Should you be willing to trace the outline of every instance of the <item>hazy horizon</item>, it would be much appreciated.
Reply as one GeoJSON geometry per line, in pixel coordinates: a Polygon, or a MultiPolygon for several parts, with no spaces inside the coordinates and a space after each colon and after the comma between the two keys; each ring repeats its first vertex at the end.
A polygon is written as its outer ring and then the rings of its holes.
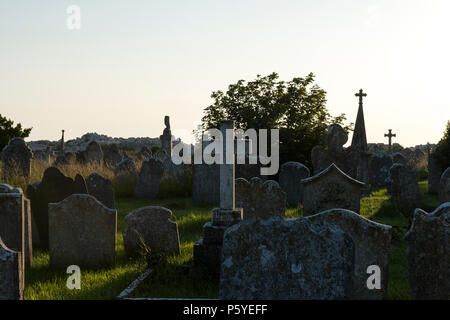
{"type": "Polygon", "coordinates": [[[58,140],[64,128],[66,141],[92,131],[114,137],[160,137],[164,128],[164,115],[170,115],[172,134],[183,139],[201,119],[204,108],[211,104],[210,94],[242,79],[249,81],[276,71],[282,81],[305,76],[312,71],[316,76],[316,83],[327,92],[327,108],[334,117],[345,112],[348,122],[355,122],[358,102],[354,94],[361,88],[369,95],[363,100],[368,143],[388,143],[384,135],[390,128],[398,136],[392,140],[406,147],[438,142],[442,136],[450,113],[448,98],[444,95],[450,72],[450,44],[445,40],[450,26],[450,2],[446,0],[427,0],[331,1],[229,1],[225,3],[202,1],[183,2],[127,1],[86,0],[60,1],[56,3],[0,0],[0,36],[3,44],[0,53],[0,114],[33,129],[28,140],[58,140]],[[81,30],[67,30],[68,5],[78,5],[81,9],[81,30]]]}

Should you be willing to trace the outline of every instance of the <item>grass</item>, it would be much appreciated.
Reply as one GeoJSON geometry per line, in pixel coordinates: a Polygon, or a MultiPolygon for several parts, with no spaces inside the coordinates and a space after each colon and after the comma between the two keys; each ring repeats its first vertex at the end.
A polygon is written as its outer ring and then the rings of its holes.
{"type": "MultiPolygon", "coordinates": [[[[210,220],[212,206],[197,206],[192,204],[190,198],[170,198],[151,200],[136,200],[130,197],[120,197],[115,200],[118,213],[118,228],[116,250],[117,258],[116,267],[109,269],[90,271],[81,270],[82,290],[69,290],[66,286],[66,282],[69,275],[63,270],[49,268],[49,256],[47,252],[35,251],[32,269],[26,271],[26,282],[25,299],[113,299],[135,279],[147,267],[143,258],[128,259],[124,253],[122,231],[126,226],[124,219],[125,215],[135,209],[143,206],[152,205],[162,206],[171,209],[174,214],[173,220],[177,222],[179,230],[181,245],[181,255],[168,257],[168,263],[163,270],[156,269],[135,293],[133,297],[194,298],[216,298],[218,294],[218,285],[217,280],[190,276],[188,271],[190,262],[193,256],[193,246],[196,240],[202,237],[202,227],[204,223],[210,220]]],[[[407,246],[403,237],[409,226],[409,220],[396,209],[388,199],[386,189],[373,189],[371,197],[361,199],[361,215],[371,220],[393,226],[388,285],[388,299],[410,299],[410,290],[409,286],[405,251],[407,246]]],[[[425,194],[427,186],[423,180],[419,185],[425,200],[423,209],[430,211],[434,210],[438,205],[437,196],[425,194]]],[[[302,207],[288,208],[286,218],[296,218],[301,216],[302,207]]]]}

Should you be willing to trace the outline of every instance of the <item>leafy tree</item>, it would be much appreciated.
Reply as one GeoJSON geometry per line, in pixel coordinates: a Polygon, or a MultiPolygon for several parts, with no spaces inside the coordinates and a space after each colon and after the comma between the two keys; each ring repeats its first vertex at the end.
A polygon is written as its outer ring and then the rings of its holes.
{"type": "Polygon", "coordinates": [[[251,129],[280,129],[280,163],[288,161],[298,161],[310,166],[310,151],[316,145],[323,144],[322,137],[330,125],[336,123],[342,125],[346,131],[350,131],[350,126],[344,126],[342,122],[346,119],[344,113],[337,117],[331,117],[326,108],[326,92],[314,83],[314,74],[310,73],[304,78],[297,77],[287,82],[278,80],[279,76],[276,72],[263,77],[259,75],[254,81],[247,82],[240,80],[235,84],[231,84],[225,93],[219,90],[212,93],[213,104],[204,109],[204,115],[202,119],[203,129],[218,128],[221,121],[226,119],[235,121],[237,127],[244,130],[251,129]]]}
{"type": "Polygon", "coordinates": [[[4,117],[0,114],[0,151],[8,144],[9,140],[15,137],[25,138],[28,137],[31,132],[32,128],[27,128],[23,129],[21,124],[19,123],[15,125],[13,121],[4,117]]]}
{"type": "Polygon", "coordinates": [[[439,142],[433,154],[437,162],[441,169],[441,170],[445,170],[446,168],[450,166],[450,121],[447,121],[446,131],[445,129],[444,134],[444,135],[440,141],[439,142]]]}

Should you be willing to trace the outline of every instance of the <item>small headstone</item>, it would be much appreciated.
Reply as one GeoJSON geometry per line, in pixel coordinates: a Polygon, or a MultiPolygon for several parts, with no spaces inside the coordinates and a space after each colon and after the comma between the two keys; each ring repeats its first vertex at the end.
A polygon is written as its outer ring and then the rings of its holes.
{"type": "Polygon", "coordinates": [[[22,300],[24,291],[24,280],[25,282],[24,273],[23,260],[22,253],[9,249],[2,240],[0,237],[0,300],[22,300]]]}
{"type": "Polygon", "coordinates": [[[1,154],[2,160],[2,171],[3,179],[7,180],[16,175],[18,175],[27,178],[30,176],[31,168],[31,159],[33,158],[33,154],[32,150],[28,146],[22,138],[12,138],[9,142],[3,149],[1,154]]]}
{"type": "Polygon", "coordinates": [[[406,165],[407,161],[407,158],[402,154],[398,152],[394,154],[393,153],[392,159],[393,157],[393,162],[394,164],[397,163],[399,164],[406,165]]]}
{"type": "Polygon", "coordinates": [[[58,155],[53,163],[53,166],[59,166],[66,165],[70,165],[75,163],[77,159],[77,154],[73,152],[64,152],[66,153],[60,154],[58,155]]]}
{"type": "Polygon", "coordinates": [[[422,198],[415,173],[408,170],[406,166],[401,164],[396,163],[390,168],[388,176],[386,180],[387,189],[390,200],[401,210],[405,212],[409,212],[422,205],[422,198]]]}
{"type": "Polygon", "coordinates": [[[65,268],[71,265],[77,265],[83,268],[94,269],[114,266],[115,262],[115,252],[117,221],[117,211],[106,207],[92,196],[85,194],[74,194],[57,203],[49,203],[49,243],[50,265],[53,267],[58,267],[65,268]]]}
{"type": "Polygon", "coordinates": [[[314,176],[302,180],[303,188],[303,215],[304,217],[331,209],[338,208],[347,209],[355,212],[359,214],[360,208],[360,202],[361,194],[364,183],[356,180],[347,175],[343,172],[334,164],[328,167],[328,168],[314,176]]]}
{"type": "Polygon", "coordinates": [[[343,209],[332,209],[306,218],[314,224],[326,224],[337,227],[342,231],[351,237],[355,245],[354,291],[354,295],[352,298],[358,300],[376,300],[385,299],[387,294],[388,274],[390,248],[392,227],[371,221],[364,218],[354,212],[343,209]],[[368,290],[367,281],[368,276],[367,272],[367,268],[374,265],[379,266],[381,273],[381,289],[368,290]]]}
{"type": "Polygon", "coordinates": [[[50,163],[50,153],[45,150],[35,150],[37,151],[33,151],[33,153],[34,159],[45,162],[46,163],[50,163]]]}
{"type": "Polygon", "coordinates": [[[441,177],[439,191],[439,199],[441,204],[446,202],[450,202],[450,167],[449,166],[444,172],[441,177]]]}
{"type": "Polygon", "coordinates": [[[235,179],[235,190],[236,208],[243,208],[243,218],[244,220],[253,218],[266,219],[276,216],[285,217],[286,201],[286,193],[282,190],[277,182],[272,180],[264,181],[257,177],[255,177],[248,181],[242,178],[235,179]]]}
{"type": "Polygon", "coordinates": [[[286,193],[287,199],[287,203],[292,206],[296,206],[303,201],[303,186],[300,181],[310,176],[310,172],[308,168],[302,164],[298,162],[287,162],[282,165],[280,170],[279,177],[279,183],[282,190],[286,193]]]}
{"type": "Polygon", "coordinates": [[[305,219],[285,220],[279,217],[275,217],[267,220],[259,220],[255,219],[244,221],[229,228],[224,233],[220,279],[219,299],[232,300],[282,300],[305,299],[321,300],[326,299],[351,299],[353,295],[352,284],[355,248],[353,242],[350,237],[338,229],[326,225],[314,225],[305,219]]]}
{"type": "Polygon", "coordinates": [[[139,178],[135,190],[135,198],[141,198],[152,199],[157,195],[161,181],[164,171],[164,166],[161,160],[151,158],[147,158],[143,163],[139,174],[139,178]]]}
{"type": "Polygon", "coordinates": [[[88,193],[93,196],[107,207],[115,210],[115,205],[114,201],[115,199],[114,194],[114,190],[110,180],[97,173],[92,173],[86,178],[86,182],[88,193]]]}
{"type": "Polygon", "coordinates": [[[149,206],[134,210],[125,217],[125,222],[129,225],[123,232],[124,244],[125,250],[128,255],[132,255],[138,252],[143,242],[146,246],[150,248],[151,252],[162,252],[172,254],[180,254],[179,236],[177,224],[169,220],[173,215],[169,209],[161,207],[149,206]]]}
{"type": "Polygon", "coordinates": [[[450,300],[450,207],[450,203],[444,203],[430,214],[420,209],[415,210],[413,223],[405,238],[408,243],[407,255],[408,267],[408,273],[412,299],[417,300],[450,300]]]}
{"type": "Polygon", "coordinates": [[[370,175],[369,180],[371,185],[377,187],[385,187],[385,181],[388,175],[389,170],[393,163],[392,156],[385,152],[375,152],[371,157],[369,163],[369,173],[370,175]]]}

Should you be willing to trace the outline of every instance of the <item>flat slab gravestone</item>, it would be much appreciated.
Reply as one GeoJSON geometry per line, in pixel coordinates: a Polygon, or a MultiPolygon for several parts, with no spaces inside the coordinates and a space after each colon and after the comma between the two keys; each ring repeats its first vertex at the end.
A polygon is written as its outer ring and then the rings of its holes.
{"type": "Polygon", "coordinates": [[[446,202],[450,202],[450,167],[448,167],[444,172],[441,177],[439,191],[439,199],[441,204],[446,202]]]}
{"type": "Polygon", "coordinates": [[[164,166],[162,161],[157,159],[151,158],[147,158],[143,163],[140,171],[138,181],[135,190],[135,198],[142,198],[151,199],[156,196],[159,190],[160,183],[164,173],[164,166]]]}
{"type": "Polygon", "coordinates": [[[374,222],[364,218],[352,211],[343,209],[332,209],[305,218],[314,224],[326,224],[331,226],[335,226],[351,237],[355,245],[354,292],[353,299],[362,300],[380,300],[386,298],[388,281],[388,273],[392,227],[374,222]],[[367,272],[368,267],[374,265],[379,266],[381,273],[381,288],[372,290],[368,289],[367,282],[369,275],[367,272]]]}
{"type": "Polygon", "coordinates": [[[77,265],[83,268],[95,269],[114,266],[115,262],[115,252],[117,221],[117,211],[106,207],[92,196],[85,194],[74,194],[58,203],[49,203],[49,242],[50,264],[53,267],[57,267],[66,268],[71,265],[77,265]]]}
{"type": "Polygon", "coordinates": [[[93,196],[102,203],[109,208],[114,209],[115,205],[114,200],[115,202],[114,190],[112,186],[111,180],[108,179],[97,173],[91,173],[86,179],[86,183],[89,194],[93,196]]]}
{"type": "Polygon", "coordinates": [[[282,190],[277,182],[272,180],[264,181],[258,177],[254,177],[248,181],[243,178],[235,179],[235,194],[236,202],[235,207],[243,209],[243,220],[254,218],[266,219],[275,216],[285,217],[286,201],[286,193],[282,190]]]}
{"type": "Polygon", "coordinates": [[[298,162],[287,162],[282,165],[280,170],[279,177],[279,184],[282,189],[286,194],[287,199],[287,203],[292,206],[297,206],[298,204],[303,202],[303,185],[301,184],[301,180],[310,177],[310,172],[308,168],[302,164],[298,162]]]}
{"type": "Polygon", "coordinates": [[[255,300],[330,299],[346,299],[352,297],[352,283],[355,247],[351,238],[340,230],[326,225],[314,225],[304,218],[292,220],[285,220],[279,216],[266,220],[259,220],[255,219],[244,221],[229,228],[225,232],[223,242],[220,280],[219,299],[232,300],[255,300]]]}
{"type": "Polygon", "coordinates": [[[450,203],[444,203],[430,214],[420,209],[415,210],[413,223],[405,238],[408,244],[407,254],[408,268],[408,273],[412,299],[419,300],[450,300],[450,294],[450,203]]]}
{"type": "Polygon", "coordinates": [[[0,300],[22,300],[24,291],[24,275],[23,258],[21,252],[17,252],[8,248],[0,237],[0,300]]]}
{"type": "Polygon", "coordinates": [[[302,180],[303,188],[303,216],[307,216],[331,209],[338,208],[347,209],[355,212],[359,214],[360,208],[360,197],[365,184],[352,178],[339,169],[334,163],[331,166],[314,176],[302,180]]]}
{"type": "Polygon", "coordinates": [[[166,208],[154,206],[149,206],[134,210],[124,218],[128,226],[123,232],[125,250],[129,256],[138,252],[143,242],[146,246],[150,248],[152,252],[163,252],[173,254],[180,254],[179,236],[177,223],[170,221],[173,216],[172,212],[166,208]]]}

